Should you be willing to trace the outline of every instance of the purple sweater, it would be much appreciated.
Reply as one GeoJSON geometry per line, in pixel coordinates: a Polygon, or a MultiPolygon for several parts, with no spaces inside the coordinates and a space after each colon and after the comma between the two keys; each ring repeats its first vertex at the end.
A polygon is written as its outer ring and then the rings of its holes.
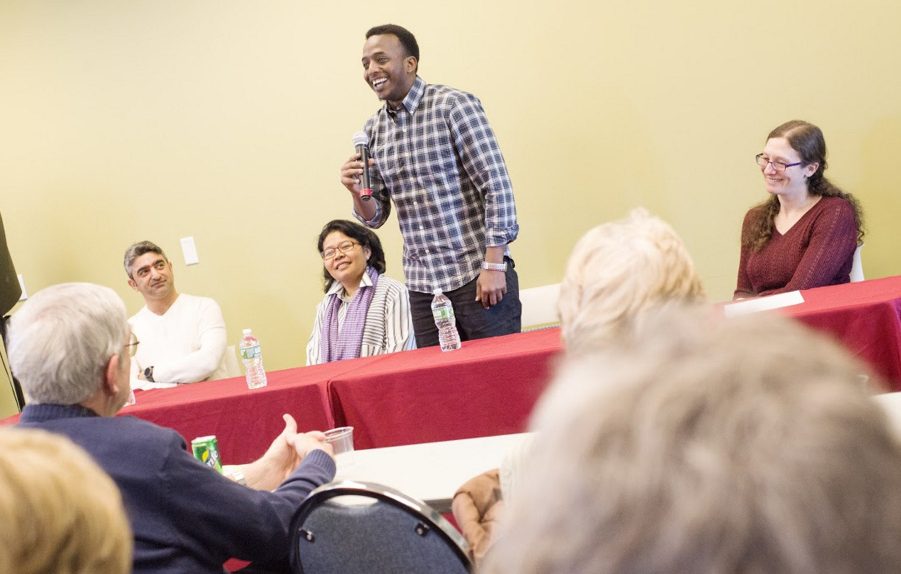
{"type": "MultiPolygon", "coordinates": [[[[753,297],[837,284],[848,283],[854,252],[857,246],[857,228],[853,206],[847,201],[838,197],[823,197],[783,235],[774,229],[771,239],[758,251],[754,251],[742,246],[735,297],[753,297]]],[[[750,210],[745,217],[742,230],[742,237],[746,236],[752,223],[765,214],[765,208],[759,206],[750,210]]]]}

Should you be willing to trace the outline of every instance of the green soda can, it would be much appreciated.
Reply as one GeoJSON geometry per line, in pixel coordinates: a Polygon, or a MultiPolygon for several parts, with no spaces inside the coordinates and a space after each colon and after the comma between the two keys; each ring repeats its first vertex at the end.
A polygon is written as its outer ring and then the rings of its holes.
{"type": "Polygon", "coordinates": [[[215,435],[208,436],[200,437],[193,439],[191,443],[193,454],[196,458],[204,464],[214,469],[222,474],[222,467],[217,439],[215,435]]]}

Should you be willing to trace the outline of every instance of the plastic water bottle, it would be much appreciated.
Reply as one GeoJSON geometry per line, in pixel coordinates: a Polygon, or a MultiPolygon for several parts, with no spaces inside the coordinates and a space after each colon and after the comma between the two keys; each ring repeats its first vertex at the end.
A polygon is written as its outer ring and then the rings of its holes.
{"type": "Polygon", "coordinates": [[[243,336],[240,342],[240,353],[245,370],[246,376],[246,382],[249,389],[255,389],[267,386],[267,380],[266,373],[264,368],[260,344],[257,338],[253,336],[251,329],[245,328],[243,331],[243,336]]]}
{"type": "Polygon", "coordinates": [[[440,347],[442,351],[451,351],[461,348],[461,341],[456,327],[454,310],[451,302],[443,293],[441,289],[434,289],[434,296],[431,307],[436,326],[438,330],[440,347]]]}

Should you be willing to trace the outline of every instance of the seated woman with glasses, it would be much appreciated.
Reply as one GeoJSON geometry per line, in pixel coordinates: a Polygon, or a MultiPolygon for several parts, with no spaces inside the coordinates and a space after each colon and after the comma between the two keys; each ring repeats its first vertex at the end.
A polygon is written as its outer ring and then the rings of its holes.
{"type": "Polygon", "coordinates": [[[792,120],[777,127],[768,135],[764,151],[756,156],[770,199],[751,209],[745,216],[742,229],[740,265],[734,299],[760,296],[849,282],[854,253],[863,236],[862,215],[858,202],[852,195],[841,190],[823,176],[827,166],[825,141],[821,130],[812,124],[798,120],[792,120]]]}
{"type": "Polygon", "coordinates": [[[325,296],[318,306],[315,323],[307,347],[307,364],[311,365],[346,359],[384,354],[416,348],[407,289],[402,283],[385,276],[385,258],[379,238],[368,228],[346,220],[333,220],[325,225],[318,238],[317,248],[321,254],[324,266],[325,296]]]}

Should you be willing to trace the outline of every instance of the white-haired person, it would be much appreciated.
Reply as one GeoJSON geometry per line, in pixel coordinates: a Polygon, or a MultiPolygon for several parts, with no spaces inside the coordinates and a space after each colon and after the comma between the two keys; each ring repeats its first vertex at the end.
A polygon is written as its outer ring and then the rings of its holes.
{"type": "Polygon", "coordinates": [[[0,430],[0,525],[0,572],[23,574],[126,574],[131,572],[132,540],[121,497],[114,483],[83,450],[64,437],[37,430],[8,428],[0,430]]]}
{"type": "Polygon", "coordinates": [[[174,431],[128,416],[114,416],[130,395],[130,356],[140,342],[131,335],[123,301],[109,288],[83,282],[51,286],[33,295],[12,318],[9,340],[9,361],[29,400],[19,420],[22,427],[37,428],[65,435],[88,452],[116,483],[123,497],[134,535],[133,573],[222,573],[222,563],[232,557],[251,561],[258,570],[287,572],[290,541],[289,525],[297,506],[314,488],[333,479],[336,466],[321,432],[297,433],[294,418],[284,414],[286,427],[258,461],[235,467],[232,481],[187,453],[185,440],[174,431]]]}
{"type": "Polygon", "coordinates": [[[788,319],[775,315],[756,315],[727,320],[708,310],[669,310],[645,312],[615,340],[590,355],[569,358],[533,417],[533,428],[540,429],[515,499],[507,506],[499,538],[487,557],[483,572],[595,574],[744,573],[773,572],[836,574],[897,572],[901,561],[901,448],[884,415],[861,381],[862,366],[834,343],[788,319]]]}
{"type": "Polygon", "coordinates": [[[704,291],[692,260],[681,238],[668,223],[640,208],[632,211],[626,218],[601,224],[588,231],[576,244],[569,257],[559,294],[558,305],[562,337],[568,354],[590,350],[615,337],[619,329],[642,310],[669,300],[698,301],[704,298],[704,291]]]}
{"type": "MultiPolygon", "coordinates": [[[[618,332],[643,310],[666,301],[700,301],[704,295],[700,280],[685,245],[672,227],[640,207],[632,211],[626,218],[601,224],[588,231],[576,244],[569,258],[559,294],[558,307],[566,353],[570,355],[588,352],[617,337],[618,332]]],[[[531,449],[524,445],[505,459],[505,465],[468,480],[456,491],[452,508],[455,518],[471,548],[473,560],[478,564],[489,550],[496,537],[496,523],[510,494],[503,483],[517,480],[531,449]]]]}

